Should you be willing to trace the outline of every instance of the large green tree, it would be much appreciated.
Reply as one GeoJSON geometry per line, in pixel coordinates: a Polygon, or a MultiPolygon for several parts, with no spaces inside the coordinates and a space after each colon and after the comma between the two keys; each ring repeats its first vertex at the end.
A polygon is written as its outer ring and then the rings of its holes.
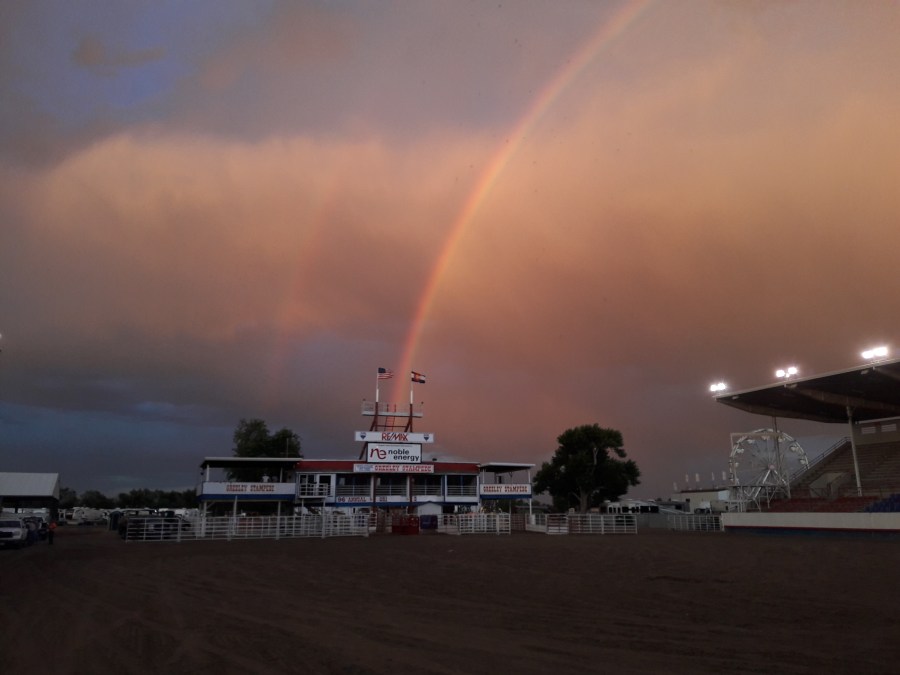
{"type": "Polygon", "coordinates": [[[59,491],[59,509],[67,509],[72,508],[78,504],[78,494],[74,489],[62,486],[59,491]]]}
{"type": "Polygon", "coordinates": [[[114,507],[114,501],[97,490],[87,490],[80,495],[79,502],[82,506],[98,509],[109,509],[114,507]]]}
{"type": "MultiPolygon", "coordinates": [[[[241,419],[236,428],[233,437],[234,446],[233,453],[235,457],[302,457],[300,437],[294,432],[287,428],[283,428],[273,434],[270,433],[266,422],[261,419],[241,419]]],[[[228,472],[230,477],[235,480],[246,481],[259,481],[270,469],[264,466],[258,468],[234,470],[228,472]]]]}
{"type": "Polygon", "coordinates": [[[195,489],[188,489],[181,491],[168,491],[144,489],[134,489],[127,493],[120,493],[116,501],[119,508],[135,508],[140,507],[173,509],[178,508],[197,508],[197,498],[195,489]]]}
{"type": "Polygon", "coordinates": [[[559,445],[551,461],[544,463],[535,476],[534,489],[536,494],[547,492],[553,497],[554,508],[563,511],[574,508],[583,513],[591,507],[600,505],[604,500],[614,501],[626,493],[629,487],[638,485],[640,473],[635,461],[626,459],[622,436],[618,430],[604,428],[594,424],[575,427],[567,430],[557,438],[559,445]]]}

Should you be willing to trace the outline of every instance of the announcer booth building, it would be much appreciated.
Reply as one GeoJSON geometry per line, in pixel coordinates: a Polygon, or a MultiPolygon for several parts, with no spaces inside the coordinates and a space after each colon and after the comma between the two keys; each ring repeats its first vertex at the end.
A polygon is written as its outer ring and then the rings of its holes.
{"type": "Polygon", "coordinates": [[[383,446],[370,443],[366,451],[374,461],[342,460],[302,460],[297,463],[297,504],[305,509],[376,510],[420,516],[462,513],[483,510],[502,500],[532,500],[530,471],[534,465],[431,460],[422,462],[419,451],[414,450],[409,454],[391,455],[392,450],[383,446]],[[502,474],[524,473],[528,475],[520,482],[502,482],[502,474]]]}
{"type": "MultiPolygon", "coordinates": [[[[362,444],[358,459],[252,458],[222,457],[206,458],[201,466],[201,482],[197,493],[204,513],[230,511],[234,515],[250,510],[275,511],[277,515],[335,510],[351,513],[360,511],[429,516],[496,509],[500,501],[527,500],[530,508],[533,494],[531,476],[532,464],[454,461],[442,461],[432,452],[422,451],[435,442],[434,434],[413,431],[413,422],[422,417],[421,407],[414,406],[411,388],[409,406],[380,402],[376,383],[376,402],[363,401],[361,415],[372,420],[368,430],[355,432],[355,441],[362,444]]],[[[412,373],[412,382],[424,382],[424,375],[412,373]]],[[[377,381],[389,376],[387,369],[379,369],[377,381]]]]}
{"type": "Polygon", "coordinates": [[[413,461],[411,455],[403,453],[403,461],[392,462],[390,457],[374,462],[326,459],[206,457],[201,465],[201,480],[197,491],[201,512],[205,514],[234,515],[261,512],[283,515],[321,510],[346,512],[379,511],[420,516],[461,513],[495,509],[500,502],[527,500],[530,508],[532,495],[531,472],[533,464],[491,462],[487,463],[456,461],[413,461]]]}

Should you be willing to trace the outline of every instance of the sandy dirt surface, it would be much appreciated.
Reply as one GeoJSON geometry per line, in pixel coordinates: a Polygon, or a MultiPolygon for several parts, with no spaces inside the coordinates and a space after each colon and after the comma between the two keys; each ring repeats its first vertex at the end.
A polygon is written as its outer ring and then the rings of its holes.
{"type": "Polygon", "coordinates": [[[85,528],[61,528],[52,547],[44,543],[22,550],[0,550],[0,670],[4,673],[266,673],[415,674],[648,673],[900,673],[900,621],[897,614],[900,580],[900,541],[656,532],[614,536],[550,536],[535,534],[460,536],[433,535],[267,541],[126,543],[110,532],[85,528]]]}

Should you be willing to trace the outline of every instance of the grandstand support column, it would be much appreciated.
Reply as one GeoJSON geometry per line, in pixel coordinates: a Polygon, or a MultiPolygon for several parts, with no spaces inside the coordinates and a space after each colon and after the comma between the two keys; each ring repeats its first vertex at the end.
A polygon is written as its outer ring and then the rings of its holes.
{"type": "Polygon", "coordinates": [[[853,427],[853,412],[852,407],[848,406],[846,407],[847,413],[852,455],[857,491],[857,496],[862,496],[862,491],[856,445],[853,427]]]}
{"type": "Polygon", "coordinates": [[[778,429],[777,417],[773,415],[772,419],[773,429],[775,432],[774,447],[775,445],[775,458],[777,465],[777,470],[779,475],[785,478],[785,490],[787,499],[791,499],[790,485],[791,481],[789,476],[789,472],[786,469],[784,455],[781,450],[778,429]]]}

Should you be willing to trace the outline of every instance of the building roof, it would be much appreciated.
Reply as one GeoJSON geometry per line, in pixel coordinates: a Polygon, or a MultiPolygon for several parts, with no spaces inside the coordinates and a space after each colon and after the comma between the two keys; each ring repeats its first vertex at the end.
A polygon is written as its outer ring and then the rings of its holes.
{"type": "Polygon", "coordinates": [[[535,464],[531,463],[494,462],[480,463],[479,467],[483,472],[490,473],[511,473],[517,471],[529,470],[534,468],[535,464]]]}
{"type": "Polygon", "coordinates": [[[255,466],[272,467],[279,467],[287,469],[291,469],[295,467],[298,462],[303,461],[303,457],[245,457],[228,456],[224,457],[205,457],[200,466],[202,468],[223,468],[227,469],[240,468],[247,468],[255,466]]]}
{"type": "Polygon", "coordinates": [[[47,500],[59,498],[59,473],[16,473],[0,472],[0,496],[7,504],[20,500],[47,500]]]}
{"type": "Polygon", "coordinates": [[[714,399],[726,405],[757,414],[808,420],[829,423],[847,423],[849,407],[854,422],[866,421],[900,416],[900,359],[893,359],[826,374],[788,380],[758,388],[720,394],[714,399]]]}

